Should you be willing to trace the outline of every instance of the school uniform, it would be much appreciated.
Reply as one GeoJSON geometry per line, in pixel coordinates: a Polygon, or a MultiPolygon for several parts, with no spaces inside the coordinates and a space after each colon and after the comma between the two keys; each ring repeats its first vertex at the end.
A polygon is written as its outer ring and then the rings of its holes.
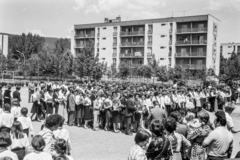
{"type": "Polygon", "coordinates": [[[30,135],[28,134],[33,132],[33,127],[32,122],[30,117],[26,117],[21,115],[21,116],[17,118],[17,122],[18,120],[21,124],[23,129],[23,132],[27,134],[28,137],[30,135]]]}
{"type": "Polygon", "coordinates": [[[19,116],[20,118],[21,114],[21,107],[17,106],[13,106],[11,109],[11,113],[14,117],[14,121],[16,121],[19,116]]]}
{"type": "Polygon", "coordinates": [[[9,112],[5,111],[1,114],[0,119],[0,131],[8,131],[6,132],[10,133],[11,128],[14,121],[14,116],[9,112]]]}
{"type": "Polygon", "coordinates": [[[4,95],[3,96],[4,100],[4,104],[8,104],[11,105],[11,90],[8,89],[4,91],[4,95]]]}

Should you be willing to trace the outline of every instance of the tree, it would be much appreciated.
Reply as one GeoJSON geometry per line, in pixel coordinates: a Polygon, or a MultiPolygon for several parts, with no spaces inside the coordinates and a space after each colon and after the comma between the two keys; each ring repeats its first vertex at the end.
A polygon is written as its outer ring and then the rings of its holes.
{"type": "Polygon", "coordinates": [[[177,64],[174,68],[170,68],[168,69],[169,79],[173,81],[173,83],[176,83],[186,79],[186,77],[187,73],[186,73],[185,69],[178,65],[177,64]]]}
{"type": "Polygon", "coordinates": [[[146,65],[141,65],[143,66],[139,66],[137,69],[137,75],[145,78],[151,78],[152,76],[152,68],[150,66],[146,65]]]}
{"type": "Polygon", "coordinates": [[[126,62],[120,62],[119,66],[119,70],[118,77],[122,78],[123,79],[127,78],[131,73],[128,65],[126,62]]]}
{"type": "Polygon", "coordinates": [[[157,68],[155,73],[158,81],[162,81],[162,83],[163,85],[163,82],[167,82],[169,79],[169,75],[168,70],[166,66],[161,66],[157,67],[157,68]]]}
{"type": "Polygon", "coordinates": [[[155,75],[156,71],[158,68],[159,67],[159,63],[156,59],[155,55],[153,53],[152,60],[147,64],[152,68],[152,72],[154,76],[155,75]]]}

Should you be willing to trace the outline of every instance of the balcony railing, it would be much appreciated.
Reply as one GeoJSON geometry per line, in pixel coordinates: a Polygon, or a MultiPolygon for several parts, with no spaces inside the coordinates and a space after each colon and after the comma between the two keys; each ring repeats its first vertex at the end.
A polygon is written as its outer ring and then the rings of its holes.
{"type": "Polygon", "coordinates": [[[113,32],[113,36],[117,36],[117,32],[113,32]]]}
{"type": "Polygon", "coordinates": [[[177,40],[176,45],[182,45],[195,44],[207,44],[207,40],[191,40],[193,41],[187,40],[189,41],[183,40],[185,41],[178,41],[177,40]]]}
{"type": "Polygon", "coordinates": [[[113,46],[117,46],[117,42],[113,42],[113,46]]]}
{"type": "Polygon", "coordinates": [[[206,69],[206,64],[175,64],[185,69],[190,69],[199,70],[206,69]]]}
{"type": "Polygon", "coordinates": [[[148,34],[152,34],[153,32],[153,30],[148,30],[148,34]]]}
{"type": "Polygon", "coordinates": [[[152,41],[148,41],[147,45],[148,43],[148,45],[152,45],[152,41]]]}
{"type": "Polygon", "coordinates": [[[84,44],[77,44],[76,43],[75,48],[83,48],[87,46],[84,44]]]}
{"type": "Polygon", "coordinates": [[[206,52],[177,52],[175,55],[175,57],[206,57],[206,52]]]}
{"type": "Polygon", "coordinates": [[[143,58],[144,56],[144,54],[142,53],[136,52],[138,53],[127,53],[129,54],[124,53],[120,53],[119,57],[122,58],[143,58]]]}
{"type": "Polygon", "coordinates": [[[121,46],[144,46],[144,42],[123,42],[122,41],[121,46]]]}
{"type": "Polygon", "coordinates": [[[178,29],[176,30],[178,34],[179,33],[185,33],[198,32],[207,32],[207,28],[206,27],[202,27],[200,28],[192,28],[178,29]]]}
{"type": "Polygon", "coordinates": [[[78,34],[74,36],[77,38],[84,38],[95,37],[95,34],[78,34]]]}
{"type": "Polygon", "coordinates": [[[150,52],[148,53],[147,54],[147,58],[152,58],[153,54],[150,52]]]}
{"type": "Polygon", "coordinates": [[[145,34],[144,31],[128,31],[130,32],[121,31],[121,35],[123,36],[134,35],[144,35],[145,34]]]}

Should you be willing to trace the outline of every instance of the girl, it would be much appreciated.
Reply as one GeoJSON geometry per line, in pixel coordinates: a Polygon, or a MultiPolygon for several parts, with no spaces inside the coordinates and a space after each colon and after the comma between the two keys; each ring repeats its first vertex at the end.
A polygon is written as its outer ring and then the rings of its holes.
{"type": "Polygon", "coordinates": [[[54,147],[54,148],[57,154],[55,156],[57,160],[59,157],[65,158],[67,160],[73,160],[73,158],[65,153],[67,153],[67,144],[65,140],[63,139],[59,139],[55,142],[54,147]]]}
{"type": "Polygon", "coordinates": [[[59,107],[58,114],[64,117],[65,121],[64,123],[67,124],[68,120],[67,107],[67,89],[63,87],[62,87],[61,91],[59,93],[59,107]]]}
{"type": "Polygon", "coordinates": [[[85,108],[85,113],[84,122],[85,120],[84,127],[85,129],[88,128],[88,123],[91,119],[92,121],[92,115],[93,117],[92,112],[91,105],[92,105],[91,101],[89,97],[90,97],[90,94],[86,94],[83,101],[83,104],[85,108]]]}
{"type": "Polygon", "coordinates": [[[45,94],[46,109],[47,116],[48,115],[54,114],[53,113],[53,92],[50,88],[45,94]]]}
{"type": "Polygon", "coordinates": [[[108,95],[107,96],[107,97],[104,102],[104,107],[103,105],[105,112],[105,125],[104,130],[107,131],[109,130],[110,120],[112,115],[111,112],[112,106],[112,102],[110,94],[108,95]]]}
{"type": "Polygon", "coordinates": [[[13,152],[9,150],[8,151],[8,147],[12,144],[12,141],[9,133],[5,132],[0,132],[0,159],[3,159],[4,157],[8,157],[12,159],[13,160],[18,160],[18,159],[17,155],[13,152]]]}
{"type": "Polygon", "coordinates": [[[14,117],[14,121],[16,121],[18,117],[20,117],[21,114],[20,109],[21,111],[21,107],[20,107],[18,99],[14,99],[14,101],[12,103],[11,113],[14,117]]]}
{"type": "Polygon", "coordinates": [[[112,113],[113,123],[113,130],[115,133],[119,133],[118,128],[119,124],[120,126],[119,121],[119,111],[121,104],[121,103],[118,97],[117,93],[114,93],[113,95],[113,99],[112,103],[113,107],[112,113]]]}
{"type": "Polygon", "coordinates": [[[36,88],[35,93],[33,95],[33,103],[31,111],[32,114],[31,119],[32,121],[35,114],[36,114],[35,120],[38,121],[40,121],[40,117],[39,115],[41,111],[40,106],[41,105],[40,100],[40,95],[39,90],[40,89],[36,88]]]}
{"type": "Polygon", "coordinates": [[[11,135],[12,143],[10,147],[11,150],[17,154],[19,160],[23,160],[24,157],[26,153],[28,147],[30,146],[28,137],[24,132],[23,134],[23,129],[21,123],[19,121],[15,121],[12,126],[11,131],[11,135]]]}
{"type": "Polygon", "coordinates": [[[83,96],[82,95],[79,91],[80,90],[75,90],[75,96],[76,110],[76,118],[75,116],[77,126],[80,127],[81,124],[82,126],[82,116],[81,114],[82,110],[81,112],[82,107],[81,104],[83,100],[83,96]]]}

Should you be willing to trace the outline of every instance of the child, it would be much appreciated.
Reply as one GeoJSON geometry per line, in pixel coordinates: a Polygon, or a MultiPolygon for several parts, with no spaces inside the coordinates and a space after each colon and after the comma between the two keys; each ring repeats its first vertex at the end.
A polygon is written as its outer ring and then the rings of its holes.
{"type": "Polygon", "coordinates": [[[20,107],[18,99],[14,99],[12,103],[11,113],[14,117],[14,121],[16,121],[18,117],[20,117],[21,114],[20,109],[21,111],[21,107],[20,107]]]}
{"type": "Polygon", "coordinates": [[[27,117],[28,111],[29,110],[25,107],[24,106],[21,110],[21,115],[22,116],[18,117],[17,121],[18,121],[22,124],[23,130],[23,132],[27,134],[28,137],[30,132],[31,135],[33,135],[33,127],[32,122],[30,118],[31,117],[27,117]]]}
{"type": "Polygon", "coordinates": [[[149,143],[149,139],[151,135],[145,130],[139,130],[135,136],[135,140],[134,138],[136,144],[132,147],[131,146],[129,157],[128,155],[128,160],[147,160],[147,156],[146,158],[144,147],[145,149],[148,143],[149,143]]]}
{"type": "Polygon", "coordinates": [[[7,102],[4,106],[4,110],[0,117],[0,132],[5,131],[9,133],[10,133],[11,128],[14,121],[14,118],[12,114],[10,113],[11,107],[7,102]]]}
{"type": "Polygon", "coordinates": [[[66,153],[68,155],[70,155],[71,147],[72,149],[71,145],[70,136],[68,130],[64,128],[63,127],[65,119],[63,117],[62,119],[57,130],[53,131],[54,137],[57,139],[63,139],[65,140],[67,144],[67,148],[66,153]]]}
{"type": "Polygon", "coordinates": [[[18,160],[18,159],[17,155],[13,152],[9,150],[8,149],[8,148],[11,144],[12,143],[11,138],[9,133],[5,132],[0,132],[0,146],[1,150],[0,155],[0,159],[2,159],[8,157],[9,157],[9,159],[11,158],[13,160],[18,160]]]}
{"type": "Polygon", "coordinates": [[[66,141],[63,139],[59,139],[55,142],[54,147],[54,148],[56,152],[57,153],[55,157],[56,157],[56,159],[59,157],[65,158],[69,160],[73,160],[73,158],[65,153],[67,153],[67,146],[68,146],[66,141]]]}

